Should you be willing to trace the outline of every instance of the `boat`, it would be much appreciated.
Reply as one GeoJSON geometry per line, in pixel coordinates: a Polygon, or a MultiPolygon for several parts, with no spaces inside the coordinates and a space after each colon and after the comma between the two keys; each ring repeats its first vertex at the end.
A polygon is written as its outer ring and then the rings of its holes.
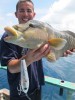
{"type": "MultiPolygon", "coordinates": [[[[63,95],[63,91],[65,87],[68,91],[67,98],[67,100],[72,100],[72,94],[75,90],[75,83],[63,80],[55,78],[48,76],[44,76],[45,80],[46,83],[51,84],[55,86],[61,87],[60,88],[60,92],[59,90],[60,93],[58,94],[63,95]]],[[[0,100],[10,100],[10,90],[9,90],[5,88],[4,88],[0,90],[0,100]]],[[[7,66],[2,67],[4,66],[0,66],[0,69],[2,69],[6,70],[7,68],[7,66]]]]}

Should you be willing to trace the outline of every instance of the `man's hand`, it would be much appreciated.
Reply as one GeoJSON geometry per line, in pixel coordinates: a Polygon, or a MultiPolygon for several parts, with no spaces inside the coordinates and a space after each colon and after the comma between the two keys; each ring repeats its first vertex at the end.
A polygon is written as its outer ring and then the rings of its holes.
{"type": "Polygon", "coordinates": [[[73,53],[74,51],[75,53],[75,49],[71,49],[73,50],[66,50],[68,51],[64,52],[64,56],[68,56],[69,54],[72,55],[73,53]]]}
{"type": "Polygon", "coordinates": [[[49,44],[45,44],[43,45],[39,48],[34,50],[29,50],[25,56],[24,55],[23,60],[25,58],[27,65],[27,66],[34,62],[39,60],[46,56],[46,54],[47,56],[49,52],[50,54],[50,48],[49,44]]]}

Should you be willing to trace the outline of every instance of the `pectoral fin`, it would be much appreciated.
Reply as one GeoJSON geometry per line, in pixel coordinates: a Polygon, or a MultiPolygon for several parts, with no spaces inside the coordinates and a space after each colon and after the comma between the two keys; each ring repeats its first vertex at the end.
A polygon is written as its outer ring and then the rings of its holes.
{"type": "Polygon", "coordinates": [[[62,49],[66,44],[68,42],[64,39],[60,38],[56,38],[52,39],[48,40],[48,41],[50,45],[51,46],[55,49],[58,50],[62,49]]]}

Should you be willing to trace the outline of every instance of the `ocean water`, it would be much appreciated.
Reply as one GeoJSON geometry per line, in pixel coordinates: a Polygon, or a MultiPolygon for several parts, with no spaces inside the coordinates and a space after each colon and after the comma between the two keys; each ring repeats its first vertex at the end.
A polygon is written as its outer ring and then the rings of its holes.
{"type": "Polygon", "coordinates": [[[6,88],[9,89],[9,87],[7,79],[7,71],[3,69],[0,69],[0,89],[6,88]]]}
{"type": "MultiPolygon", "coordinates": [[[[75,53],[72,54],[74,55],[70,55],[67,57],[61,57],[60,59],[53,63],[49,62],[45,59],[43,59],[43,66],[44,74],[49,76],[52,77],[68,81],[73,82],[75,82],[75,53]]],[[[61,96],[59,95],[60,87],[59,87],[49,84],[46,83],[42,88],[42,100],[67,100],[67,89],[63,89],[63,95],[61,96]]],[[[0,69],[0,89],[5,88],[9,89],[9,87],[7,79],[7,74],[6,70],[0,69]]],[[[75,93],[73,93],[72,96],[72,100],[75,100],[75,93]]]]}
{"type": "MultiPolygon", "coordinates": [[[[44,73],[44,74],[49,76],[52,77],[67,81],[71,82],[75,82],[75,53],[72,54],[74,55],[70,55],[67,57],[61,57],[60,59],[53,63],[48,62],[46,59],[43,59],[44,73]]],[[[67,100],[67,96],[68,92],[67,89],[63,89],[63,95],[61,96],[59,95],[60,87],[52,85],[46,83],[45,86],[42,87],[42,100],[67,100]]],[[[75,91],[72,95],[72,100],[75,100],[75,91]]]]}

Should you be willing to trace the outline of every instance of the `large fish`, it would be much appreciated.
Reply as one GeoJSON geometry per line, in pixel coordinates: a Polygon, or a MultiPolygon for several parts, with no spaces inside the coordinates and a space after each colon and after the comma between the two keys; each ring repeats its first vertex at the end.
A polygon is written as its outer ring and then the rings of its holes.
{"type": "Polygon", "coordinates": [[[69,50],[75,48],[75,34],[73,32],[67,31],[58,31],[56,30],[48,24],[37,20],[29,20],[31,21],[26,22],[28,23],[15,25],[11,27],[6,27],[4,28],[8,35],[6,38],[4,38],[5,41],[10,43],[15,44],[22,47],[31,49],[35,49],[35,48],[37,49],[42,45],[46,43],[49,43],[50,45],[52,50],[51,51],[49,55],[47,55],[48,60],[50,61],[54,61],[60,57],[62,57],[64,52],[67,50],[69,50]]]}

